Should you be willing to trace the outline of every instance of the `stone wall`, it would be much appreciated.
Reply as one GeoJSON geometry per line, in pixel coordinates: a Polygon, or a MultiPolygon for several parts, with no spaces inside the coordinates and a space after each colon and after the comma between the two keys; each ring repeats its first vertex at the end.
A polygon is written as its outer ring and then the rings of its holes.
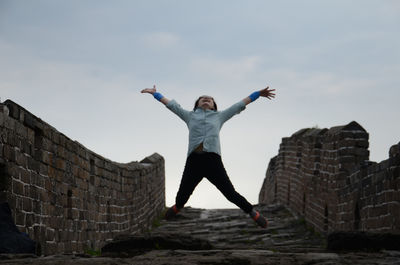
{"type": "Polygon", "coordinates": [[[33,239],[41,244],[43,254],[82,252],[87,249],[100,249],[105,243],[121,233],[134,233],[149,229],[165,207],[165,186],[164,159],[156,153],[139,162],[122,164],[111,161],[87,149],[77,142],[70,139],[14,102],[8,100],[0,105],[0,201],[7,201],[12,209],[15,222],[20,231],[28,234],[33,239]]]}
{"type": "Polygon", "coordinates": [[[259,197],[259,203],[280,203],[285,205],[301,216],[318,231],[325,233],[338,230],[345,231],[353,230],[372,231],[400,231],[400,143],[391,147],[389,159],[378,163],[368,161],[369,156],[368,145],[368,134],[357,122],[352,122],[344,126],[333,127],[329,129],[307,128],[294,133],[291,137],[283,138],[278,155],[271,159],[259,197]]]}

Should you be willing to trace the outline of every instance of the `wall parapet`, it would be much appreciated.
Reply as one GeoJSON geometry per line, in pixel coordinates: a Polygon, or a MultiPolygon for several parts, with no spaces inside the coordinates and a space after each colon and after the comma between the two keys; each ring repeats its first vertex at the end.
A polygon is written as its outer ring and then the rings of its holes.
{"type": "Polygon", "coordinates": [[[278,155],[270,160],[262,188],[259,195],[259,203],[281,203],[305,218],[306,222],[313,226],[319,232],[345,231],[356,230],[377,232],[400,231],[400,172],[400,143],[391,147],[389,153],[389,158],[379,163],[369,161],[369,150],[368,133],[357,123],[353,121],[346,125],[333,127],[329,129],[309,128],[300,130],[289,137],[282,138],[278,155]]]}
{"type": "Polygon", "coordinates": [[[41,244],[43,254],[67,253],[82,252],[86,249],[100,249],[105,243],[121,233],[135,233],[147,230],[165,207],[165,177],[164,158],[156,153],[140,161],[123,164],[111,161],[89,150],[79,143],[70,139],[11,100],[0,103],[0,201],[8,202],[12,210],[15,222],[20,231],[28,234],[33,239],[41,244]]]}

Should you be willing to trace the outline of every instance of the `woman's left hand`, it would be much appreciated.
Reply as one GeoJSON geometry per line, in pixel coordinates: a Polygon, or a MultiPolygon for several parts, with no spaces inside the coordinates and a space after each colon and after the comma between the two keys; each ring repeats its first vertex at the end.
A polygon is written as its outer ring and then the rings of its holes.
{"type": "Polygon", "coordinates": [[[276,90],[274,89],[270,89],[268,85],[267,87],[261,90],[260,91],[260,96],[265,97],[269,99],[275,98],[275,93],[272,93],[276,90]]]}

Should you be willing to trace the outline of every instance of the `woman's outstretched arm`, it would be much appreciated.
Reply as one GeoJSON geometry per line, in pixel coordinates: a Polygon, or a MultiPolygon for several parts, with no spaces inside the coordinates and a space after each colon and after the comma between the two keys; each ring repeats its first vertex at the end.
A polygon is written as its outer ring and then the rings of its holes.
{"type": "Polygon", "coordinates": [[[154,85],[153,88],[146,88],[141,91],[141,93],[148,93],[153,95],[154,97],[165,105],[167,105],[168,104],[170,100],[165,97],[160,93],[156,91],[156,85],[154,85]]]}
{"type": "Polygon", "coordinates": [[[267,87],[259,91],[257,91],[253,93],[249,96],[243,99],[246,105],[252,102],[258,98],[260,96],[265,97],[271,100],[273,98],[275,98],[275,93],[272,93],[276,90],[274,89],[270,89],[268,85],[267,87]]]}
{"type": "Polygon", "coordinates": [[[187,123],[189,120],[190,116],[190,112],[184,109],[174,100],[170,100],[165,97],[160,93],[156,91],[156,87],[154,84],[153,88],[147,88],[142,90],[141,93],[148,93],[153,95],[155,99],[156,99],[161,102],[169,109],[187,123]]]}

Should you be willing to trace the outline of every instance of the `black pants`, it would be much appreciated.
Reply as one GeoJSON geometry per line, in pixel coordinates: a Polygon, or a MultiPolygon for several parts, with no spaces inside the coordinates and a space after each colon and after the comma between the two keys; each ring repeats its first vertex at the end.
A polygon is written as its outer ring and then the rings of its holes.
{"type": "Polygon", "coordinates": [[[221,160],[221,156],[215,153],[204,152],[198,153],[193,152],[187,159],[180,186],[176,198],[176,205],[178,208],[182,208],[188,200],[195,188],[204,177],[205,177],[220,190],[227,199],[241,208],[244,212],[249,213],[252,211],[253,206],[242,196],[236,192],[228,176],[221,160]]]}

